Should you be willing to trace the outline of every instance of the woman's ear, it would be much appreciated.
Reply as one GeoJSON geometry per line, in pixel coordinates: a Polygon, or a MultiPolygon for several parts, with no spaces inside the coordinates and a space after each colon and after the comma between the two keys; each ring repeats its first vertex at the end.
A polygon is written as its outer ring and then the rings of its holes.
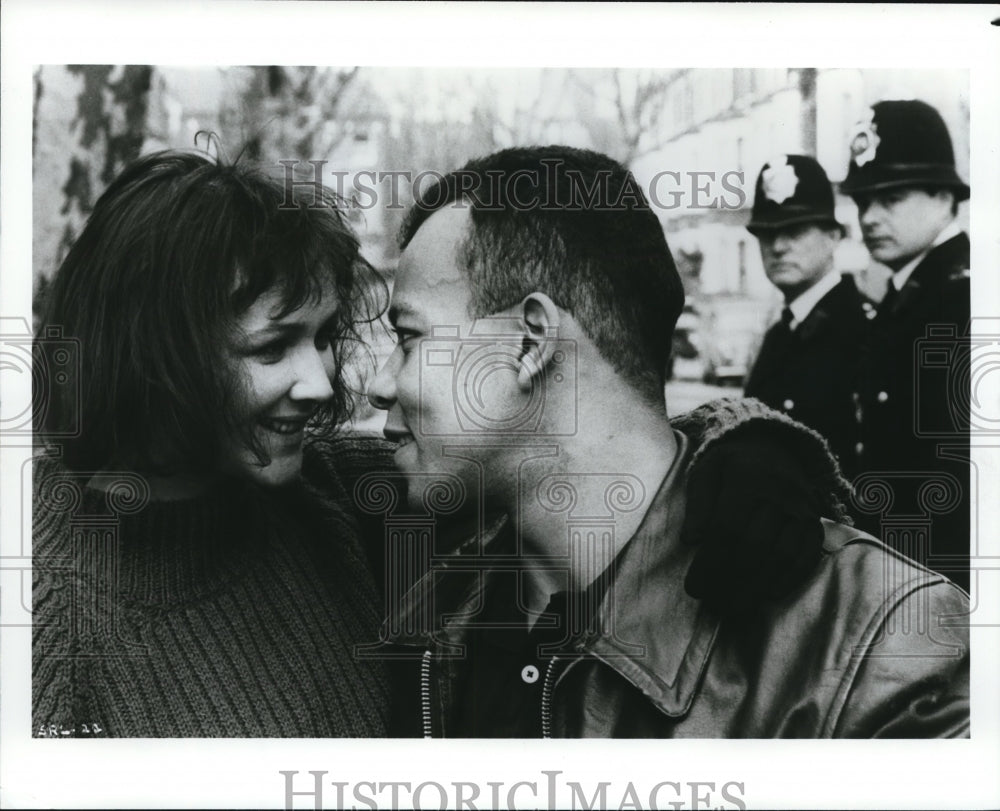
{"type": "Polygon", "coordinates": [[[522,344],[518,369],[518,385],[523,390],[528,391],[536,384],[539,377],[545,373],[546,366],[550,363],[556,347],[560,320],[559,311],[555,304],[546,294],[537,292],[527,296],[520,305],[520,327],[522,331],[522,344]]]}

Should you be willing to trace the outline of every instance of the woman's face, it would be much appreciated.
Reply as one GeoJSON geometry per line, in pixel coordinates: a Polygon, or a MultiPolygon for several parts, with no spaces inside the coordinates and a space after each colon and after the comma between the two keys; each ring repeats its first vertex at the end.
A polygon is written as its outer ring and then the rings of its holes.
{"type": "Polygon", "coordinates": [[[311,301],[282,317],[277,317],[283,303],[278,290],[272,290],[262,295],[238,318],[228,351],[244,384],[243,409],[253,423],[255,435],[270,461],[262,466],[252,449],[234,441],[224,464],[224,469],[267,486],[280,486],[293,480],[300,474],[305,424],[333,394],[331,382],[335,373],[334,347],[337,317],[337,295],[332,286],[326,286],[319,301],[311,301]]]}

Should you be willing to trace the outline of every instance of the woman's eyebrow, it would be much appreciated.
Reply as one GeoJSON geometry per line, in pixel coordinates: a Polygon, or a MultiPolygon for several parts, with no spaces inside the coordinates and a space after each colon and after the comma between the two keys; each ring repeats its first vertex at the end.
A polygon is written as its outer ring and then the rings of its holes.
{"type": "MultiPolygon", "coordinates": [[[[280,320],[269,320],[267,323],[255,329],[249,330],[245,333],[250,337],[274,334],[287,335],[297,335],[308,331],[309,325],[299,320],[286,321],[280,320]]],[[[324,326],[336,321],[340,316],[339,308],[331,308],[322,322],[324,326]]]]}
{"type": "Polygon", "coordinates": [[[296,322],[285,323],[281,322],[272,322],[257,329],[248,330],[245,334],[249,337],[254,337],[275,334],[293,334],[303,331],[303,325],[296,322]]]}

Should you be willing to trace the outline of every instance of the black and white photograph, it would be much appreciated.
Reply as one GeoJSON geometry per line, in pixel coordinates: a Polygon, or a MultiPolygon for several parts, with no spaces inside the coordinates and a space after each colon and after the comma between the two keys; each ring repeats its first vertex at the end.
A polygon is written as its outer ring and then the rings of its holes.
{"type": "Polygon", "coordinates": [[[262,3],[151,5],[40,3],[56,17],[14,2],[3,18],[2,534],[4,800],[17,807],[521,808],[989,807],[1000,800],[997,662],[1000,580],[995,494],[1000,478],[1000,286],[997,81],[998,8],[704,6],[541,4],[380,4],[262,3]]]}

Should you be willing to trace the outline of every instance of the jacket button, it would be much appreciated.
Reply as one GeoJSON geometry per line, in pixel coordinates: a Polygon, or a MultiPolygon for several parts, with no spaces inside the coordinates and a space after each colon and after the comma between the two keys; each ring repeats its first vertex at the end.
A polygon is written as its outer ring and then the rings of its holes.
{"type": "Polygon", "coordinates": [[[855,453],[860,456],[864,450],[864,445],[861,441],[855,444],[855,453]]]}
{"type": "Polygon", "coordinates": [[[879,403],[884,403],[888,401],[889,395],[884,391],[879,391],[876,398],[879,403]]]}
{"type": "Polygon", "coordinates": [[[539,669],[533,665],[526,665],[521,672],[521,678],[525,683],[530,684],[537,682],[539,675],[539,669]]]}
{"type": "Polygon", "coordinates": [[[794,401],[790,399],[786,399],[783,403],[782,406],[784,410],[789,411],[794,408],[794,401]]]}

